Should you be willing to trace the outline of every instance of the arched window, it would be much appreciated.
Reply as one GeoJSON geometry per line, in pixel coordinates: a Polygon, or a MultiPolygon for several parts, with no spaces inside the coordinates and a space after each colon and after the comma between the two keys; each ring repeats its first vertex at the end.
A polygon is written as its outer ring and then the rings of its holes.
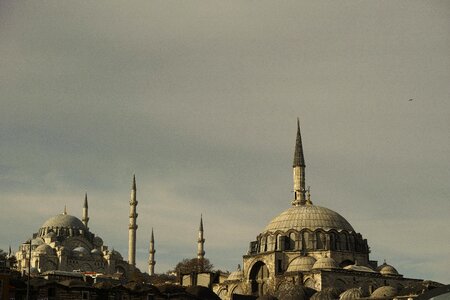
{"type": "Polygon", "coordinates": [[[260,252],[266,252],[267,250],[267,238],[268,237],[265,236],[261,237],[260,248],[260,252]]]}
{"type": "Polygon", "coordinates": [[[293,232],[292,231],[289,235],[289,250],[294,250],[296,247],[296,234],[293,232]]]}
{"type": "Polygon", "coordinates": [[[266,294],[267,292],[267,283],[266,283],[269,278],[269,271],[267,267],[263,262],[259,261],[253,265],[253,266],[250,271],[250,275],[251,289],[253,295],[258,296],[262,296],[266,294]]]}
{"type": "Polygon", "coordinates": [[[323,232],[319,231],[317,232],[316,233],[316,249],[325,249],[326,240],[325,239],[325,234],[323,232]]]}
{"type": "Polygon", "coordinates": [[[275,247],[276,250],[281,251],[285,249],[283,249],[284,245],[283,244],[284,240],[282,235],[280,234],[278,234],[276,238],[276,242],[275,247]]]}
{"type": "Polygon", "coordinates": [[[267,251],[273,251],[275,250],[276,238],[274,235],[269,235],[267,241],[267,251]]]}

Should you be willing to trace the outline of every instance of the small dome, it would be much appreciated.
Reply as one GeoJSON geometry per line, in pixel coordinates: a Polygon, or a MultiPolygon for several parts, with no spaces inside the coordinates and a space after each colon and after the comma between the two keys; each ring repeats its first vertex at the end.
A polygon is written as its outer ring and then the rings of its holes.
{"type": "Polygon", "coordinates": [[[326,257],[322,257],[324,258],[321,258],[315,262],[312,268],[313,270],[318,269],[338,269],[340,268],[336,261],[332,258],[326,257]]]}
{"type": "Polygon", "coordinates": [[[327,231],[331,229],[334,229],[338,231],[345,230],[352,233],[354,230],[347,220],[337,213],[327,208],[313,205],[300,205],[298,206],[293,206],[283,212],[272,220],[266,227],[262,233],[279,231],[286,232],[291,229],[294,229],[299,231],[303,229],[309,229],[313,231],[317,229],[323,229],[327,231]]]}
{"type": "Polygon", "coordinates": [[[396,296],[397,296],[397,289],[391,286],[383,286],[378,288],[371,294],[370,298],[392,298],[396,296]]]}
{"type": "Polygon", "coordinates": [[[227,279],[227,281],[232,281],[241,280],[243,277],[243,272],[239,270],[236,271],[232,272],[231,272],[227,279]]]}
{"type": "Polygon", "coordinates": [[[56,228],[54,227],[64,228],[81,229],[85,230],[86,228],[82,222],[82,221],[75,217],[70,215],[64,214],[59,214],[47,220],[41,227],[42,228],[56,228]]]}
{"type": "Polygon", "coordinates": [[[85,248],[81,246],[74,248],[72,251],[73,254],[77,256],[89,256],[90,252],[85,248]]]}
{"type": "Polygon", "coordinates": [[[377,271],[381,273],[382,275],[391,276],[398,276],[399,274],[397,270],[392,266],[385,262],[377,268],[377,271]]]}
{"type": "Polygon", "coordinates": [[[311,270],[316,262],[316,259],[310,256],[300,256],[292,260],[287,269],[287,272],[307,272],[311,270]]]}
{"type": "Polygon", "coordinates": [[[103,246],[103,241],[99,236],[95,236],[93,240],[93,242],[96,247],[100,247],[103,246]]]}
{"type": "Polygon", "coordinates": [[[35,252],[39,253],[39,254],[54,255],[54,249],[50,246],[46,244],[43,244],[39,246],[35,249],[35,252]]]}
{"type": "Polygon", "coordinates": [[[117,259],[123,260],[123,258],[121,254],[117,251],[113,249],[114,250],[109,251],[109,254],[114,257],[119,258],[117,259]]]}
{"type": "Polygon", "coordinates": [[[362,288],[351,288],[347,290],[340,294],[339,299],[340,300],[350,300],[359,299],[363,297],[363,293],[361,289],[362,288]]]}
{"type": "Polygon", "coordinates": [[[320,291],[316,292],[315,294],[310,297],[310,300],[327,300],[338,299],[340,294],[340,292],[339,290],[335,288],[329,287],[330,288],[325,288],[320,291]]]}

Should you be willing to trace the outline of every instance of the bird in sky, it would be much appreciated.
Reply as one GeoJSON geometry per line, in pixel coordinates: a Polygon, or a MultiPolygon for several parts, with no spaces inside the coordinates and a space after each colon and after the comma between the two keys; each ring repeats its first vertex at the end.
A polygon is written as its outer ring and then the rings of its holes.
{"type": "Polygon", "coordinates": [[[411,98],[407,101],[413,101],[413,98],[411,98]]]}

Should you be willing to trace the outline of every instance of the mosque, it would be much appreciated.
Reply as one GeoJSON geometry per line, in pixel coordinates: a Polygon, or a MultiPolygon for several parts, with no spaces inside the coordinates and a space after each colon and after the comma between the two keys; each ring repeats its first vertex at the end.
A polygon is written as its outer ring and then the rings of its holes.
{"type": "MultiPolygon", "coordinates": [[[[27,271],[30,264],[31,271],[40,274],[50,271],[65,271],[70,272],[77,270],[84,272],[93,272],[105,274],[114,274],[119,273],[128,278],[135,269],[137,218],[136,208],[138,203],[135,177],[133,177],[130,203],[128,261],[124,260],[123,256],[117,251],[106,246],[101,237],[91,232],[88,226],[89,218],[87,193],[85,197],[81,220],[74,216],[68,214],[65,208],[63,213],[47,219],[37,232],[33,234],[33,238],[21,244],[15,255],[17,259],[17,269],[22,272],[27,271]]],[[[154,257],[152,261],[148,262],[154,266],[154,257]]]]}
{"type": "MultiPolygon", "coordinates": [[[[293,165],[293,184],[294,196],[290,207],[271,220],[254,241],[250,242],[249,251],[242,257],[242,267],[217,282],[213,282],[213,273],[205,276],[207,272],[200,271],[194,282],[189,274],[182,280],[181,285],[190,285],[194,284],[208,286],[223,300],[239,299],[240,295],[255,298],[273,294],[279,299],[306,299],[307,294],[335,291],[338,295],[333,298],[348,299],[352,297],[393,298],[398,291],[410,286],[425,283],[420,279],[406,278],[397,271],[395,267],[386,263],[381,264],[369,258],[370,250],[367,239],[363,238],[343,216],[333,210],[313,204],[309,189],[305,183],[305,163],[299,121],[298,123],[293,165]]],[[[76,270],[110,274],[122,273],[127,279],[136,268],[135,263],[136,248],[137,212],[136,181],[133,176],[130,202],[128,259],[126,262],[121,254],[105,245],[100,237],[91,232],[88,226],[89,221],[87,195],[85,198],[81,220],[64,212],[45,221],[32,239],[23,243],[16,254],[18,270],[24,272],[31,265],[31,272],[44,273],[48,271],[70,271],[76,270]]],[[[197,260],[201,261],[205,258],[203,221],[201,217],[198,239],[197,260]]],[[[149,275],[154,275],[155,257],[154,237],[152,229],[149,254],[148,269],[149,275]]]]}
{"type": "Polygon", "coordinates": [[[369,258],[370,249],[367,240],[363,238],[362,234],[357,232],[347,220],[338,213],[330,209],[313,204],[309,189],[305,184],[305,163],[299,121],[298,123],[293,165],[293,176],[294,196],[290,207],[274,218],[268,224],[250,245],[248,252],[243,257],[242,268],[239,266],[237,271],[231,273],[227,279],[214,287],[215,292],[224,300],[237,299],[236,295],[251,295],[255,296],[274,295],[281,299],[303,299],[306,292],[336,291],[338,299],[340,293],[359,294],[359,296],[393,296],[398,290],[423,280],[405,278],[392,266],[385,262],[381,265],[369,258]]]}

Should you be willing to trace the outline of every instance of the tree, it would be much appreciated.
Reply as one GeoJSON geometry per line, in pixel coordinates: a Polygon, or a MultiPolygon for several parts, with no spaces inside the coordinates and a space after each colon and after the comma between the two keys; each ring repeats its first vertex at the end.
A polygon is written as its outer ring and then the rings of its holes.
{"type": "Polygon", "coordinates": [[[212,271],[214,266],[210,263],[209,259],[206,258],[202,259],[193,258],[191,259],[184,258],[183,260],[178,263],[175,267],[174,271],[179,275],[180,274],[189,274],[193,272],[208,272],[212,271]]]}
{"type": "Polygon", "coordinates": [[[1,249],[0,250],[0,262],[5,262],[7,257],[7,253],[5,252],[1,249]]]}

